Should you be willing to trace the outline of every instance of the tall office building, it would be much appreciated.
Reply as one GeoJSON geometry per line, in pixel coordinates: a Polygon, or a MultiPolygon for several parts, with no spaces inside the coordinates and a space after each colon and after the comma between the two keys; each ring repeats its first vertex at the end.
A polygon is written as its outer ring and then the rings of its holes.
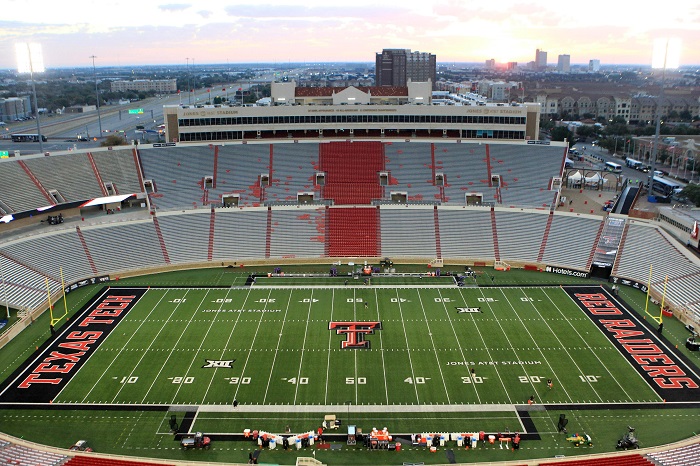
{"type": "Polygon", "coordinates": [[[492,69],[496,67],[495,59],[489,59],[485,61],[485,67],[488,69],[492,69]]]}
{"type": "Polygon", "coordinates": [[[535,66],[536,70],[545,70],[547,67],[547,52],[539,49],[537,49],[536,52],[535,66]]]}
{"type": "Polygon", "coordinates": [[[589,67],[588,71],[591,72],[596,72],[600,71],[600,60],[598,59],[591,59],[589,62],[589,67]]]}
{"type": "Polygon", "coordinates": [[[570,55],[566,54],[563,54],[558,56],[557,70],[560,72],[564,73],[568,73],[570,70],[570,55]]]}
{"type": "Polygon", "coordinates": [[[415,82],[426,82],[430,79],[434,88],[436,80],[436,55],[417,51],[413,52],[409,49],[385,49],[380,53],[376,53],[376,68],[375,70],[377,86],[406,86],[409,79],[415,82]]]}

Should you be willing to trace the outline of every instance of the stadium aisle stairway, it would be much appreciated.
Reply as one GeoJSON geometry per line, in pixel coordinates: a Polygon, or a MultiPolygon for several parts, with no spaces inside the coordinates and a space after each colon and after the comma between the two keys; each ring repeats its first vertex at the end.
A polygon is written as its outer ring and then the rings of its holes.
{"type": "Polygon", "coordinates": [[[336,205],[345,204],[370,204],[373,199],[382,198],[382,189],[379,183],[379,172],[384,169],[384,160],[383,145],[379,142],[335,142],[320,145],[320,168],[326,175],[324,194],[325,199],[333,199],[336,205]]]}

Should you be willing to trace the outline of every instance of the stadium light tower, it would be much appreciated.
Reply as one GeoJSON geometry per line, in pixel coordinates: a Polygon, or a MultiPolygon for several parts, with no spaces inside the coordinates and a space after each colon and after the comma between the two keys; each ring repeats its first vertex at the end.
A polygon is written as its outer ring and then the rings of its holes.
{"type": "Polygon", "coordinates": [[[18,73],[30,73],[31,84],[33,95],[33,99],[37,129],[40,152],[43,154],[43,146],[36,92],[34,77],[34,72],[44,72],[45,70],[41,45],[37,43],[17,43],[16,49],[18,69],[18,73]]]}
{"type": "Polygon", "coordinates": [[[100,105],[99,101],[100,99],[98,89],[98,85],[95,64],[95,59],[98,58],[94,55],[88,57],[92,59],[93,68],[93,72],[95,84],[96,99],[98,117],[99,131],[99,137],[103,136],[102,135],[102,127],[101,122],[100,105]]]}
{"type": "Polygon", "coordinates": [[[652,68],[657,69],[662,69],[661,87],[657,101],[656,112],[656,126],[651,158],[651,168],[649,172],[648,189],[648,201],[655,202],[655,197],[653,194],[653,183],[654,173],[656,169],[656,160],[658,152],[660,135],[661,107],[664,96],[665,75],[667,69],[674,69],[679,68],[681,43],[680,39],[665,38],[654,40],[654,45],[652,59],[652,68]]]}

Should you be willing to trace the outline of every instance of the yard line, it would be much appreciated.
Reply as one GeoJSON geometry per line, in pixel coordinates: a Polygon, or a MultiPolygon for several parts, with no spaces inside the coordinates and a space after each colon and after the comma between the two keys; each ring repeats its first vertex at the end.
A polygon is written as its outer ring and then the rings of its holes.
{"type": "MultiPolygon", "coordinates": [[[[251,356],[253,352],[253,347],[254,347],[261,324],[266,314],[265,312],[260,312],[260,319],[258,322],[255,333],[252,338],[250,347],[242,369],[241,374],[244,374],[251,356]]],[[[270,301],[270,297],[272,293],[272,290],[269,290],[263,310],[267,309],[268,304],[270,301]]],[[[240,383],[236,388],[234,395],[235,400],[238,392],[240,388],[240,383]]]]}
{"type": "MultiPolygon", "coordinates": [[[[619,387],[621,388],[628,400],[632,401],[632,399],[623,387],[619,383],[616,378],[605,365],[598,357],[596,353],[591,350],[595,356],[608,373],[619,387]]],[[[545,293],[550,301],[553,303],[562,316],[564,316],[569,324],[576,332],[583,341],[586,342],[586,346],[591,349],[587,342],[580,334],[574,325],[571,324],[564,314],[554,302],[548,294],[549,293],[545,293]]],[[[579,310],[578,305],[568,293],[564,292],[576,306],[579,310]]],[[[638,371],[634,369],[634,371],[642,380],[646,381],[638,371]]],[[[635,368],[632,365],[627,359],[623,357],[633,369],[635,368]]],[[[660,401],[663,398],[654,392],[660,401]]],[[[598,327],[597,325],[593,325],[603,334],[604,334],[598,327]]],[[[592,383],[585,377],[584,377],[589,384],[592,383]]],[[[617,303],[619,307],[624,307],[617,303]]]]}
{"type": "MultiPolygon", "coordinates": [[[[356,289],[353,289],[353,321],[357,322],[357,306],[356,289]]],[[[357,350],[353,350],[354,364],[354,380],[357,381],[358,374],[357,373],[357,350]]],[[[355,404],[357,404],[358,396],[358,385],[360,384],[355,383],[355,404]]]]}
{"type": "MultiPolygon", "coordinates": [[[[100,382],[110,368],[123,352],[123,348],[129,344],[134,337],[138,331],[144,324],[147,320],[150,315],[154,312],[156,306],[149,313],[146,319],[144,319],[136,330],[129,338],[126,343],[113,359],[90,389],[89,391],[81,401],[81,403],[84,402],[100,382]]],[[[69,382],[61,391],[65,390],[68,385],[70,385],[70,379],[69,382]]],[[[164,298],[165,294],[159,299],[158,304],[164,298]]],[[[141,297],[145,296],[148,291],[148,289],[141,297]]],[[[83,365],[76,374],[82,369],[86,365],[83,365]]],[[[118,326],[113,331],[113,332],[117,330],[118,326]]],[[[125,320],[123,318],[120,323],[125,320]]],[[[58,397],[60,393],[55,397],[58,398],[58,397]]]]}
{"type": "MultiPolygon", "coordinates": [[[[265,404],[271,382],[272,376],[274,372],[274,368],[276,363],[276,357],[279,351],[280,344],[286,322],[286,317],[288,313],[292,297],[293,291],[290,291],[287,305],[285,309],[281,327],[279,332],[277,345],[274,352],[273,357],[272,363],[264,395],[262,404],[265,404]]],[[[272,290],[270,289],[270,295],[272,290]]]]}
{"type": "MultiPolygon", "coordinates": [[[[474,318],[473,314],[470,314],[472,321],[479,336],[482,341],[484,349],[486,349],[489,359],[492,363],[494,359],[482,334],[474,318]]],[[[494,369],[504,390],[508,399],[508,403],[512,403],[512,398],[511,400],[510,394],[506,387],[498,369],[498,365],[493,365],[494,369]]],[[[493,310],[491,306],[490,302],[485,300],[489,309],[493,316],[493,310]]],[[[483,298],[485,298],[483,288],[478,288],[483,298]]],[[[464,298],[463,289],[460,288],[459,290],[462,295],[463,300],[466,302],[466,299],[464,298]]],[[[498,319],[496,321],[504,334],[503,329],[498,319]]],[[[507,335],[506,338],[508,340],[507,335]]]]}
{"type": "MultiPolygon", "coordinates": [[[[171,356],[173,355],[174,351],[170,351],[165,361],[156,375],[147,391],[142,400],[141,403],[144,403],[148,395],[152,389],[161,373],[165,367],[171,356]]],[[[170,316],[174,315],[175,309],[165,322],[154,339],[149,346],[146,352],[145,352],[135,367],[134,365],[134,371],[136,369],[148,352],[148,351],[167,324],[170,319],[170,316]]],[[[207,297],[210,291],[207,291],[200,302],[195,311],[190,318],[187,325],[186,324],[185,330],[191,321],[195,318],[197,311],[207,297]]],[[[172,348],[175,348],[181,339],[185,332],[184,330],[180,335],[177,340],[172,346],[172,348]]],[[[178,303],[177,309],[180,303],[178,303]]]]}
{"type": "MultiPolygon", "coordinates": [[[[445,312],[451,327],[461,354],[463,362],[465,363],[465,369],[467,366],[467,361],[462,347],[459,343],[459,338],[455,328],[440,290],[438,290],[445,312]]],[[[477,401],[481,404],[481,399],[475,382],[472,378],[472,385],[474,389],[475,393],[477,397],[477,401]]],[[[471,376],[467,370],[468,376],[472,377],[471,376]]],[[[467,306],[465,299],[464,305],[467,306]]]]}
{"type": "MultiPolygon", "coordinates": [[[[382,361],[382,365],[384,377],[385,394],[386,400],[386,404],[390,403],[389,402],[388,393],[388,388],[386,372],[386,368],[384,355],[383,336],[382,338],[383,333],[379,331],[380,345],[380,350],[382,361]]],[[[377,321],[381,322],[379,314],[379,305],[377,289],[375,287],[374,291],[375,297],[375,307],[377,310],[377,321]]]]}
{"type": "MultiPolygon", "coordinates": [[[[328,384],[330,376],[330,365],[331,349],[333,334],[332,332],[329,332],[328,348],[327,365],[326,376],[325,391],[324,400],[324,404],[328,404],[328,384]]],[[[334,303],[335,295],[335,289],[332,289],[331,309],[330,322],[333,322],[334,303]]]]}
{"type": "Polygon", "coordinates": [[[308,326],[310,318],[311,309],[313,302],[313,290],[311,290],[311,296],[309,302],[309,306],[307,314],[305,330],[304,335],[304,339],[302,343],[301,354],[297,378],[297,382],[295,388],[294,404],[296,405],[298,390],[300,384],[301,372],[303,363],[305,347],[305,343],[307,338],[308,332],[308,326]]]}
{"type": "MultiPolygon", "coordinates": [[[[200,344],[191,360],[191,361],[185,372],[186,377],[190,372],[193,365],[198,358],[200,352],[204,343],[207,339],[209,333],[213,327],[220,313],[216,312],[209,325],[206,332],[201,339],[200,344]]],[[[179,384],[173,397],[172,402],[174,402],[176,398],[184,384],[179,384]]],[[[225,299],[227,298],[231,290],[231,289],[226,291],[225,297],[220,305],[219,310],[220,311],[223,307],[225,299]]],[[[199,306],[195,313],[199,312],[199,306]]],[[[203,397],[200,403],[203,403],[204,399],[203,397]]]]}
{"type": "Polygon", "coordinates": [[[452,403],[451,402],[447,386],[438,356],[437,351],[433,337],[432,331],[431,331],[425,308],[420,291],[421,290],[417,290],[419,302],[420,302],[426,325],[433,349],[433,352],[436,360],[436,364],[440,374],[443,384],[444,389],[446,394],[448,404],[452,403]]]}
{"type": "MultiPolygon", "coordinates": [[[[224,354],[225,354],[234,332],[240,320],[243,313],[239,312],[235,321],[232,329],[223,348],[220,359],[223,359],[224,354]]],[[[207,397],[209,391],[215,378],[218,371],[218,367],[213,369],[214,370],[209,383],[202,398],[202,403],[204,403],[207,397]]],[[[249,297],[252,290],[249,288],[246,294],[242,304],[241,309],[244,309],[249,297]]],[[[233,399],[236,399],[236,395],[239,388],[241,384],[236,384],[236,392],[234,395],[233,399]]],[[[243,378],[243,372],[240,377],[243,378]]]]}
{"type": "MultiPolygon", "coordinates": [[[[522,320],[519,313],[516,312],[514,307],[508,299],[503,289],[501,291],[504,297],[513,310],[514,313],[521,322],[523,326],[535,345],[535,346],[547,363],[554,377],[556,373],[551,366],[548,359],[545,354],[539,346],[529,330],[522,320]]],[[[565,348],[563,344],[556,333],[552,329],[548,322],[542,315],[535,305],[533,301],[527,300],[543,322],[556,339],[561,348],[565,348]]],[[[566,351],[565,352],[581,375],[583,374],[575,359],[571,356],[570,352],[566,351]]],[[[569,400],[573,402],[571,397],[565,387],[564,383],[558,378],[559,383],[569,400]]],[[[522,292],[524,297],[529,298],[523,288],[519,288],[522,292]]],[[[592,388],[595,394],[600,400],[600,396],[593,386],[592,388]]]]}
{"type": "MultiPolygon", "coordinates": [[[[398,289],[396,289],[397,304],[398,304],[401,317],[401,321],[403,328],[406,344],[407,354],[409,359],[409,363],[411,368],[412,380],[415,381],[415,373],[414,368],[412,362],[411,354],[404,320],[403,315],[401,301],[398,294],[398,289]]],[[[413,383],[415,393],[417,402],[419,405],[420,401],[417,389],[417,384],[413,383]]]]}

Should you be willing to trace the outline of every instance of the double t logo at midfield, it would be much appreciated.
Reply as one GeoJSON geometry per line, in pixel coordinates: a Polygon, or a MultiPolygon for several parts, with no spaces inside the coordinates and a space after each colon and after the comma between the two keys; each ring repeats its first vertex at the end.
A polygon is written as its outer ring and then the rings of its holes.
{"type": "Polygon", "coordinates": [[[341,349],[366,349],[370,348],[370,342],[364,339],[364,335],[373,334],[375,330],[381,330],[381,322],[329,322],[329,330],[335,330],[338,335],[346,335],[346,339],[341,342],[341,349]]]}

